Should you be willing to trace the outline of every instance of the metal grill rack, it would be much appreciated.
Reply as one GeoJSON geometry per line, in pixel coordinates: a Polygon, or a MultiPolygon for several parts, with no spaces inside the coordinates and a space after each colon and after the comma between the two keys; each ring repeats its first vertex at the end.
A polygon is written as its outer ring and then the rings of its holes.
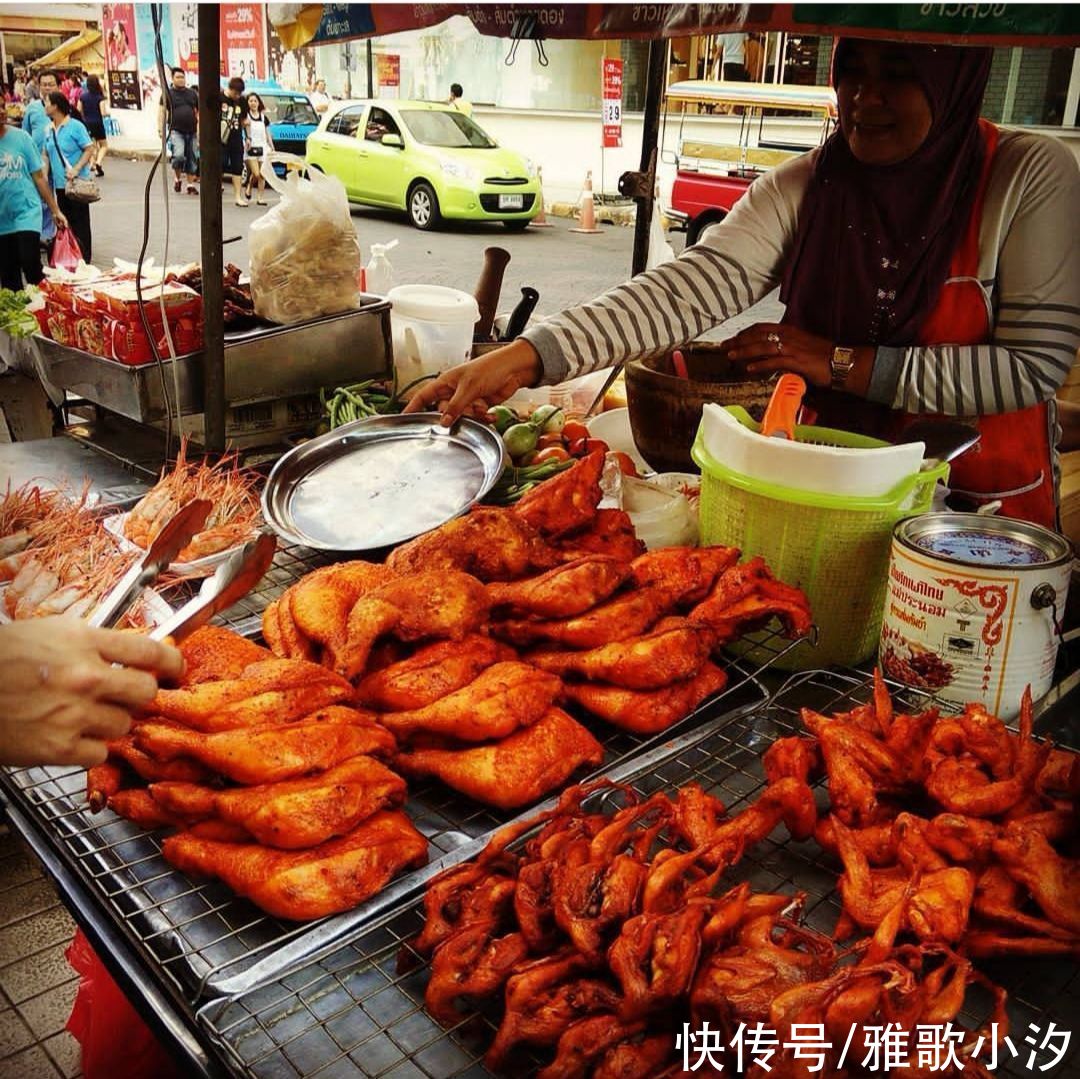
{"type": "MultiPolygon", "coordinates": [[[[446,1031],[423,1010],[427,964],[407,947],[424,922],[419,904],[393,914],[332,955],[258,991],[203,1006],[197,1018],[233,1073],[257,1079],[309,1079],[360,1075],[380,1079],[477,1079],[490,1075],[481,1061],[497,1026],[493,1014],[474,1013],[446,1031]],[[398,973],[398,953],[416,961],[406,973],[398,973]]],[[[681,738],[610,771],[611,776],[645,794],[696,782],[721,798],[732,813],[741,810],[764,786],[761,753],[776,738],[800,732],[799,709],[806,706],[825,713],[847,710],[870,699],[870,683],[864,675],[812,672],[792,677],[771,701],[723,715],[681,738]]],[[[836,889],[839,865],[812,842],[793,842],[782,828],[748,854],[724,878],[729,885],[746,880],[758,891],[806,892],[806,923],[831,933],[840,910],[836,889]]],[[[1011,1061],[1006,1053],[997,1075],[1029,1077],[1022,1040],[1030,1022],[1070,1030],[1069,1015],[1080,1014],[1080,968],[1066,960],[980,963],[982,969],[1010,991],[1009,1014],[1014,1039],[1022,1055],[1011,1061]]],[[[969,1027],[976,1027],[989,1013],[989,998],[972,989],[959,1020],[969,1027]]],[[[915,710],[928,705],[928,695],[894,686],[894,695],[915,710]]],[[[1080,1052],[1074,1051],[1053,1073],[1065,1077],[1080,1065],[1080,1052]]]]}
{"type": "MultiPolygon", "coordinates": [[[[172,869],[162,856],[159,839],[108,811],[92,816],[85,807],[85,774],[81,769],[40,767],[0,772],[0,782],[15,804],[43,830],[49,844],[74,872],[87,881],[109,917],[132,942],[152,976],[166,979],[174,994],[192,1008],[213,997],[237,995],[264,984],[332,950],[351,934],[417,895],[427,880],[446,866],[475,855],[493,831],[520,815],[492,810],[459,795],[435,781],[411,785],[405,808],[429,843],[430,865],[399,878],[377,895],[354,910],[313,923],[285,923],[267,916],[219,882],[196,882],[172,869]]],[[[604,747],[606,759],[598,769],[572,777],[581,781],[670,739],[674,731],[704,722],[723,710],[763,698],[760,661],[726,659],[722,664],[730,676],[727,688],[675,727],[650,739],[632,735],[599,721],[585,721],[604,747]]],[[[246,599],[247,613],[228,612],[235,629],[246,625],[249,637],[259,632],[258,611],[317,563],[306,547],[279,550],[274,565],[258,589],[246,599]]],[[[782,655],[795,644],[776,634],[754,654],[769,659],[782,655]]]]}

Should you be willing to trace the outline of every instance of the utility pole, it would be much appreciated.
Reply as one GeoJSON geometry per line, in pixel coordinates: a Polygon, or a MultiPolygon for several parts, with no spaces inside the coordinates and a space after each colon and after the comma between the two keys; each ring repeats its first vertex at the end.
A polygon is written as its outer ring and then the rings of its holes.
{"type": "Polygon", "coordinates": [[[366,41],[367,73],[367,95],[369,99],[375,97],[374,82],[373,55],[372,43],[369,37],[366,41]]]}

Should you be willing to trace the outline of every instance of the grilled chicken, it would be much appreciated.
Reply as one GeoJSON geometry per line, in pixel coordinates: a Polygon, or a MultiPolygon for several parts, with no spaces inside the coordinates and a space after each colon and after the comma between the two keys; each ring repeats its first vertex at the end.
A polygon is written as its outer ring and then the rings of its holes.
{"type": "Polygon", "coordinates": [[[573,560],[538,576],[515,582],[490,584],[487,589],[493,608],[504,609],[514,618],[563,619],[582,614],[610,597],[630,576],[630,568],[626,562],[602,554],[573,560]]]}
{"type": "Polygon", "coordinates": [[[274,917],[290,920],[309,920],[351,909],[380,890],[401,870],[422,865],[427,861],[427,842],[401,810],[377,812],[344,836],[303,851],[281,851],[249,843],[233,843],[201,838],[188,832],[165,838],[161,853],[176,869],[194,876],[215,877],[274,917]]]}

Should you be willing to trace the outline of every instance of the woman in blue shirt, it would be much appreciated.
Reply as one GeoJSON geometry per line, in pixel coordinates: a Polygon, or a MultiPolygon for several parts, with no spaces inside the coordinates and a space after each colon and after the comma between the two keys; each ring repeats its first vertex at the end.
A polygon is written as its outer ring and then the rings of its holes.
{"type": "Polygon", "coordinates": [[[48,205],[60,227],[67,227],[66,218],[60,210],[44,175],[41,157],[30,135],[20,129],[9,126],[6,105],[0,100],[0,286],[18,292],[23,286],[23,278],[35,285],[42,279],[40,256],[40,235],[42,224],[42,200],[48,205]]]}
{"type": "Polygon", "coordinates": [[[88,164],[94,151],[93,143],[85,126],[80,122],[71,118],[71,105],[60,91],[48,94],[45,106],[46,112],[52,122],[52,128],[46,132],[45,143],[58,204],[75,235],[87,263],[91,262],[92,244],[89,204],[75,201],[67,197],[65,188],[68,181],[75,178],[90,178],[88,164]]]}

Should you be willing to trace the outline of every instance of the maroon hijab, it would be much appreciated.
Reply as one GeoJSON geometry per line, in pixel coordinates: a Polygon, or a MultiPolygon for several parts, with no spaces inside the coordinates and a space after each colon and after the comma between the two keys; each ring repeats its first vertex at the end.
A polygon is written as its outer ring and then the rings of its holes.
{"type": "MultiPolygon", "coordinates": [[[[782,281],[781,298],[787,305],[785,321],[848,346],[915,344],[920,328],[936,302],[954,252],[969,219],[985,154],[977,122],[990,68],[991,50],[983,48],[902,45],[930,102],[933,123],[924,142],[910,158],[891,166],[865,166],[855,158],[838,128],[821,149],[801,207],[795,244],[782,281]]],[[[833,83],[837,83],[846,51],[855,41],[841,38],[834,54],[833,83]]]]}

